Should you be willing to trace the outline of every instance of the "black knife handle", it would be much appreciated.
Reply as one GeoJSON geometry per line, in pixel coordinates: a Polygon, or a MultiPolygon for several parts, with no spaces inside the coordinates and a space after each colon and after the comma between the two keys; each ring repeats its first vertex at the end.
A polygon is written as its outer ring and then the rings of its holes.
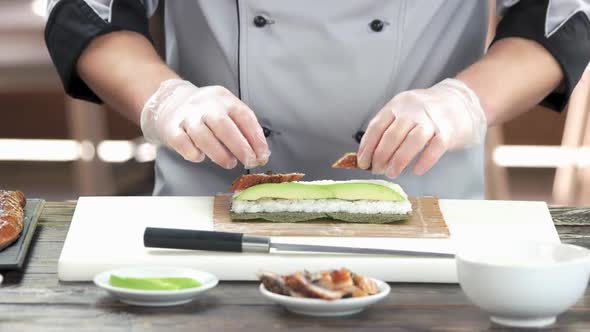
{"type": "Polygon", "coordinates": [[[179,229],[158,228],[148,227],[144,231],[144,246],[150,248],[186,249],[191,250],[221,251],[230,252],[242,252],[243,233],[235,233],[208,231],[179,229]]]}

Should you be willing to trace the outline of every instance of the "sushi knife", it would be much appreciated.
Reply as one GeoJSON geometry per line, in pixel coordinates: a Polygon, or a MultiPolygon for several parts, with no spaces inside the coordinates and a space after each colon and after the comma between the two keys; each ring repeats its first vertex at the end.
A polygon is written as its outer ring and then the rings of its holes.
{"type": "Polygon", "coordinates": [[[293,252],[337,253],[348,254],[385,255],[411,257],[438,258],[454,258],[454,254],[400,250],[348,247],[285,243],[272,241],[270,237],[262,236],[255,236],[237,233],[195,230],[160,228],[147,227],[144,233],[144,246],[148,248],[162,248],[230,252],[261,253],[271,253],[271,249],[281,252],[293,252]]]}

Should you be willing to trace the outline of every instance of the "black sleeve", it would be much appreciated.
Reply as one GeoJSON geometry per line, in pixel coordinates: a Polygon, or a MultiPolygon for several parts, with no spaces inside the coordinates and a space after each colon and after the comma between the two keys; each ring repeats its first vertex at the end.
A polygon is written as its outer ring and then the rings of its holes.
{"type": "Polygon", "coordinates": [[[78,59],[85,48],[94,38],[111,32],[124,30],[137,32],[149,38],[148,21],[145,8],[139,0],[113,0],[110,16],[110,22],[103,20],[84,0],[63,0],[55,5],[48,19],[45,29],[45,41],[52,60],[62,81],[66,93],[72,97],[94,102],[101,103],[100,99],[82,80],[75,69],[78,59]]]}
{"type": "Polygon", "coordinates": [[[549,51],[559,64],[563,72],[564,80],[558,89],[547,96],[542,105],[560,111],[565,107],[572,92],[582,75],[590,60],[590,22],[585,13],[580,11],[567,20],[558,30],[548,37],[545,36],[545,22],[549,4],[549,0],[523,0],[508,9],[498,26],[494,42],[501,39],[511,37],[520,37],[535,41],[549,51]]]}

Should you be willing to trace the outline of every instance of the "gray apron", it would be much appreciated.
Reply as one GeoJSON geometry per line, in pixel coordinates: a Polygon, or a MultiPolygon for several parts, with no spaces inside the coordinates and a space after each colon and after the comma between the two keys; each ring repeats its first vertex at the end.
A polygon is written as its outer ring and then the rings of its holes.
{"type": "MultiPolygon", "coordinates": [[[[489,11],[487,0],[470,1],[456,0],[321,0],[278,1],[274,0],[184,0],[166,2],[166,21],[167,63],[182,76],[198,86],[222,85],[241,98],[256,114],[261,124],[272,130],[268,140],[272,153],[269,163],[254,172],[305,172],[305,180],[381,178],[364,170],[331,170],[330,166],[341,154],[359,149],[354,134],[365,129],[371,118],[396,94],[409,89],[426,88],[447,77],[451,77],[481,57],[484,47],[489,11]],[[370,24],[375,20],[382,22],[382,30],[370,24]]],[[[483,198],[483,146],[471,149],[449,152],[425,175],[415,178],[408,169],[396,180],[411,195],[436,195],[443,198],[483,198]]],[[[157,154],[155,195],[209,195],[226,190],[234,179],[245,171],[239,167],[229,171],[209,162],[199,164],[188,162],[171,150],[161,147],[157,154]]]]}

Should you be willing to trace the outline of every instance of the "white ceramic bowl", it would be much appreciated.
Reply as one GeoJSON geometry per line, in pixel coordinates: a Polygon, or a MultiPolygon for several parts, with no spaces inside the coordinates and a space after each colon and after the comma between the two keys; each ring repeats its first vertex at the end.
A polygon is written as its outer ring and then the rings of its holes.
{"type": "Polygon", "coordinates": [[[380,292],[374,295],[362,297],[341,299],[331,301],[319,299],[301,298],[287,296],[274,293],[269,291],[261,283],[259,288],[261,293],[270,300],[284,306],[288,310],[292,312],[304,315],[320,317],[328,317],[345,316],[355,314],[361,312],[369,306],[376,303],[386,297],[390,292],[390,286],[386,283],[376,279],[372,279],[376,282],[380,292]]]}
{"type": "Polygon", "coordinates": [[[509,245],[499,243],[491,244],[480,243],[478,244],[464,245],[458,250],[456,259],[459,283],[469,299],[485,311],[489,313],[493,322],[503,325],[518,327],[541,327],[553,324],[557,315],[565,311],[574,304],[584,293],[590,277],[590,250],[578,246],[554,243],[528,243],[509,245]]]}
{"type": "Polygon", "coordinates": [[[95,276],[94,283],[98,286],[104,289],[124,303],[141,306],[169,306],[178,305],[190,302],[199,296],[204,292],[214,287],[218,284],[218,279],[212,274],[205,272],[187,268],[157,267],[135,267],[112,270],[103,272],[95,276]],[[109,279],[111,274],[127,277],[189,277],[201,282],[202,286],[198,287],[179,290],[139,290],[110,286],[109,279]]]}

